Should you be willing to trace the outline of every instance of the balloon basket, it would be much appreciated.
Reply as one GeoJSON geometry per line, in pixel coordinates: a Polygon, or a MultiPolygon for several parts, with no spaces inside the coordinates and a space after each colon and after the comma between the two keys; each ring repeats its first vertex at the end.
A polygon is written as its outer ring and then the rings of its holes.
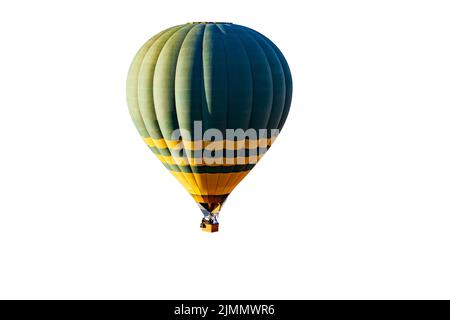
{"type": "Polygon", "coordinates": [[[200,227],[202,231],[211,233],[220,231],[219,230],[219,225],[218,223],[214,224],[206,223],[202,223],[200,227]]]}

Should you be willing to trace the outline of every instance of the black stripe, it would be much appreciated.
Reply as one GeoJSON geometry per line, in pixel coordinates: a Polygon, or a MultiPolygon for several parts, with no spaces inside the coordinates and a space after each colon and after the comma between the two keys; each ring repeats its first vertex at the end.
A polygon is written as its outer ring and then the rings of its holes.
{"type": "Polygon", "coordinates": [[[194,173],[220,173],[241,172],[246,171],[252,169],[256,164],[248,164],[246,165],[224,166],[197,166],[197,167],[169,165],[165,165],[168,169],[175,172],[194,173]]]}

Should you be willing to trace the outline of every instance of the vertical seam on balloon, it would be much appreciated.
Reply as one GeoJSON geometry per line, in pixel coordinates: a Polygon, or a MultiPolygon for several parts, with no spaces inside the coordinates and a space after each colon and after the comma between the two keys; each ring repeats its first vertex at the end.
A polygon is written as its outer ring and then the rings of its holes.
{"type": "MultiPolygon", "coordinates": [[[[178,129],[180,129],[180,127],[177,110],[176,107],[176,94],[175,96],[176,88],[177,67],[178,63],[179,55],[185,41],[189,34],[195,27],[196,26],[192,26],[186,34],[183,39],[179,47],[175,64],[175,72],[173,82],[174,80],[174,95],[175,113],[178,129]]],[[[183,157],[185,162],[189,163],[189,167],[191,171],[198,190],[201,191],[199,182],[197,181],[196,174],[192,169],[192,167],[184,151],[183,153],[183,157]]],[[[184,141],[182,135],[180,135],[181,137],[181,142],[183,150],[185,151],[184,141]]]]}
{"type": "MultiPolygon", "coordinates": [[[[250,31],[251,32],[256,34],[260,36],[260,38],[266,42],[268,46],[272,48],[274,52],[276,57],[280,63],[284,78],[285,78],[285,83],[287,83],[286,78],[287,80],[287,76],[284,69],[283,63],[279,55],[281,52],[275,44],[269,39],[265,36],[259,32],[257,31],[244,26],[239,26],[250,31]]],[[[273,127],[278,128],[279,128],[280,123],[284,113],[287,105],[286,101],[287,93],[287,86],[285,86],[285,101],[283,105],[283,107],[280,113],[281,115],[279,120],[276,126],[273,127]]]]}
{"type": "MultiPolygon", "coordinates": [[[[204,78],[204,58],[203,56],[204,52],[204,48],[206,29],[207,25],[204,25],[203,30],[202,38],[201,40],[200,59],[200,63],[201,67],[200,70],[201,74],[200,78],[201,82],[200,93],[201,110],[200,115],[201,117],[200,122],[202,125],[202,131],[203,129],[203,115],[205,107],[206,96],[204,78]]],[[[202,146],[202,158],[203,156],[203,131],[202,134],[202,138],[201,142],[202,146]]],[[[195,137],[191,137],[193,142],[195,148],[196,140],[195,142],[195,137]]],[[[195,150],[194,153],[195,155],[195,150]]]]}
{"type": "MultiPolygon", "coordinates": [[[[200,192],[200,187],[201,183],[197,179],[197,173],[194,172],[192,168],[192,159],[185,154],[184,159],[185,157],[185,163],[187,163],[192,173],[192,175],[194,179],[197,186],[197,188],[200,192]]],[[[198,27],[202,27],[202,32],[203,32],[201,36],[203,40],[203,38],[205,26],[203,25],[196,25],[189,31],[185,38],[186,39],[189,33],[190,32],[194,29],[198,27]]],[[[203,72],[202,69],[202,49],[201,47],[199,48],[200,54],[200,71],[203,72]]],[[[200,102],[202,102],[202,94],[203,96],[202,89],[202,85],[200,82],[200,102]]],[[[183,138],[181,135],[183,146],[183,147],[186,151],[183,138]]],[[[192,137],[193,132],[190,132],[191,138],[190,136],[192,142],[193,139],[193,135],[192,137]]],[[[180,47],[180,51],[183,46],[184,40],[182,44],[180,47]]],[[[204,45],[203,44],[203,41],[201,41],[200,46],[204,45]]],[[[200,77],[200,80],[203,81],[203,77],[200,77]]],[[[178,64],[178,59],[177,61],[177,66],[178,64]]],[[[203,112],[201,109],[201,113],[203,112]]],[[[178,122],[178,118],[177,116],[177,120],[178,122]]],[[[176,80],[176,75],[175,78],[176,80]]],[[[207,190],[207,185],[206,188],[207,190]]]]}
{"type": "Polygon", "coordinates": [[[285,97],[285,101],[281,115],[280,119],[276,127],[277,129],[281,130],[282,121],[284,116],[289,112],[290,108],[291,101],[287,99],[288,97],[288,88],[287,83],[290,82],[290,89],[291,93],[289,94],[292,99],[292,78],[287,61],[286,60],[280,49],[269,39],[263,35],[261,33],[261,35],[266,41],[273,49],[276,55],[279,60],[282,67],[286,85],[285,97]]]}
{"type": "MultiPolygon", "coordinates": [[[[178,119],[178,115],[176,109],[175,91],[176,91],[175,85],[176,81],[176,73],[179,55],[182,46],[186,38],[189,33],[194,27],[193,25],[188,25],[189,29],[185,35],[184,36],[178,49],[174,67],[175,70],[173,80],[174,81],[173,86],[174,90],[173,91],[173,98],[175,109],[175,115],[177,123],[178,129],[180,128],[178,119]]],[[[196,179],[195,174],[192,170],[191,166],[189,166],[190,172],[192,175],[194,183],[195,181],[195,186],[198,191],[200,191],[200,187],[196,179]]],[[[185,172],[182,171],[180,167],[180,166],[182,166],[177,164],[177,166],[184,177],[186,177],[185,172]]],[[[181,142],[183,150],[185,150],[183,138],[181,136],[181,142]]],[[[168,148],[172,158],[173,159],[174,157],[172,149],[168,148]]],[[[183,159],[186,159],[186,155],[184,155],[183,159]]]]}
{"type": "MultiPolygon", "coordinates": [[[[174,28],[177,28],[175,27],[168,29],[160,34],[160,35],[148,49],[145,54],[143,58],[139,67],[139,70],[138,75],[140,75],[142,71],[143,63],[148,53],[156,42],[157,42],[159,38],[163,36],[166,32],[168,32],[174,28]]],[[[176,26],[179,27],[164,43],[156,58],[156,61],[159,57],[159,55],[166,42],[179,30],[182,29],[182,26],[176,26]]],[[[152,138],[150,133],[144,120],[143,122],[146,130],[151,138],[152,138]]],[[[155,147],[157,151],[157,154],[161,154],[160,147],[159,149],[156,145],[155,147]]],[[[154,82],[154,71],[152,75],[152,81],[151,85],[153,86],[154,82]]],[[[139,104],[139,114],[142,116],[141,106],[139,104]]],[[[155,122],[158,124],[158,130],[161,132],[158,121],[155,122]]],[[[139,96],[139,88],[140,86],[138,85],[138,98],[139,96]]],[[[153,100],[153,108],[154,110],[154,97],[153,100]]],[[[139,81],[140,77],[138,77],[138,84],[139,84],[139,81]]],[[[152,96],[153,94],[153,89],[152,91],[152,96]]],[[[155,113],[155,118],[156,116],[156,111],[155,113]]]]}
{"type": "MultiPolygon", "coordinates": [[[[244,28],[247,33],[247,34],[252,35],[258,45],[261,49],[265,56],[270,70],[270,74],[272,78],[272,107],[271,107],[269,116],[265,125],[264,126],[266,129],[269,124],[271,119],[272,119],[274,108],[274,102],[275,84],[272,67],[266,51],[260,43],[260,41],[262,41],[266,42],[263,38],[259,36],[259,34],[248,28],[244,28]]],[[[266,43],[266,44],[273,52],[273,54],[276,58],[280,64],[281,69],[283,72],[283,79],[284,77],[284,73],[283,66],[279,60],[278,56],[275,51],[270,44],[266,43]]],[[[283,109],[282,109],[280,113],[280,118],[283,113],[283,109]]],[[[283,107],[284,109],[284,101],[283,103],[283,107]]],[[[286,96],[286,91],[285,94],[286,96]]]]}
{"type": "MultiPolygon", "coordinates": [[[[246,49],[237,33],[232,30],[234,28],[230,27],[228,28],[230,32],[234,34],[236,38],[240,43],[247,58],[250,69],[251,79],[251,85],[252,95],[251,108],[252,108],[250,113],[249,122],[247,126],[247,130],[251,124],[252,114],[253,116],[254,102],[253,94],[254,96],[253,87],[253,83],[254,85],[253,78],[253,71],[249,56],[246,49]]],[[[224,192],[230,184],[234,179],[233,175],[230,175],[230,177],[226,183],[224,185],[224,189],[223,187],[224,192]]],[[[230,167],[230,171],[231,169],[233,167],[230,167]]],[[[235,156],[236,158],[236,153],[235,156]]]]}
{"type": "MultiPolygon", "coordinates": [[[[183,27],[181,26],[175,26],[177,27],[170,28],[161,33],[151,46],[149,47],[144,56],[142,60],[140,65],[138,74],[140,75],[142,71],[143,65],[144,60],[146,60],[148,54],[151,49],[158,40],[168,32],[169,32],[173,29],[179,27],[178,30],[174,31],[173,35],[174,34],[183,27]]],[[[154,139],[151,135],[149,129],[146,124],[144,119],[142,116],[142,111],[140,103],[139,106],[139,112],[143,120],[144,125],[150,137],[150,138],[154,139]]],[[[153,69],[152,80],[152,85],[153,87],[154,79],[154,71],[153,69]]],[[[152,98],[153,102],[153,111],[155,111],[154,104],[154,98],[152,98]]],[[[163,43],[165,44],[170,38],[170,37],[163,43]]],[[[161,49],[156,58],[158,58],[162,48],[161,49]]],[[[139,85],[138,87],[138,97],[139,95],[139,85]]],[[[160,132],[159,123],[158,125],[158,129],[160,132]]],[[[139,78],[138,76],[138,84],[139,82],[140,76],[139,78]]],[[[153,89],[152,91],[152,96],[153,94],[153,89]]]]}
{"type": "MultiPolygon", "coordinates": [[[[146,49],[145,48],[143,53],[142,58],[138,66],[135,67],[139,70],[137,70],[136,75],[136,88],[135,93],[134,91],[136,101],[137,109],[137,113],[138,113],[144,127],[145,131],[150,138],[151,139],[152,139],[143,117],[141,109],[141,104],[139,100],[139,77],[143,63],[147,54],[151,49],[155,42],[167,31],[172,28],[169,28],[162,32],[161,32],[156,36],[151,39],[147,42],[146,43],[147,45],[150,41],[151,42],[146,49]]],[[[160,149],[156,149],[153,153],[157,156],[161,154],[159,150],[160,149]]]]}
{"type": "MultiPolygon", "coordinates": [[[[137,70],[136,81],[136,88],[134,91],[135,96],[136,100],[137,109],[137,113],[143,125],[143,128],[149,137],[151,137],[145,124],[140,107],[139,98],[139,76],[143,61],[144,60],[147,53],[153,45],[157,40],[164,32],[162,32],[158,35],[157,35],[155,40],[146,48],[144,47],[155,38],[153,38],[153,37],[144,44],[141,48],[141,50],[144,50],[142,58],[138,66],[135,67],[139,70],[137,70]]],[[[136,58],[139,53],[141,53],[140,49],[139,51],[134,58],[136,58]]],[[[134,116],[133,119],[134,121],[134,116]]]]}
{"type": "Polygon", "coordinates": [[[267,55],[265,51],[258,41],[259,40],[255,39],[254,35],[249,32],[248,31],[248,30],[239,26],[238,27],[250,38],[252,38],[255,43],[261,50],[264,56],[269,67],[271,80],[272,86],[272,95],[270,113],[265,124],[262,126],[267,129],[267,125],[269,124],[272,114],[274,101],[274,89],[275,85],[272,67],[270,63],[267,55]]]}
{"type": "Polygon", "coordinates": [[[291,91],[290,95],[292,98],[292,79],[288,64],[282,53],[276,45],[270,41],[266,40],[273,49],[275,51],[276,55],[280,62],[282,67],[285,80],[286,87],[285,96],[285,101],[281,115],[280,119],[276,127],[277,129],[281,130],[281,126],[284,115],[288,113],[290,108],[291,101],[287,99],[288,97],[288,88],[287,84],[290,83],[290,91],[291,91]]]}
{"type": "MultiPolygon", "coordinates": [[[[227,129],[228,125],[228,115],[229,101],[228,97],[229,91],[227,86],[227,112],[226,125],[225,129],[227,129]]],[[[222,38],[225,50],[226,67],[228,67],[228,51],[227,51],[224,38],[222,38]]],[[[224,184],[223,185],[223,192],[225,192],[226,188],[230,182],[232,178],[232,177],[231,173],[228,178],[224,184]]],[[[229,168],[225,168],[227,174],[229,174],[232,170],[230,166],[229,168]]],[[[227,72],[227,83],[229,79],[229,77],[228,68],[226,68],[227,72]]],[[[224,33],[222,29],[218,27],[222,34],[224,34],[224,33]]],[[[216,187],[217,189],[217,184],[216,187]]]]}
{"type": "MultiPolygon", "coordinates": [[[[203,117],[204,107],[205,109],[204,103],[206,100],[206,96],[204,80],[204,61],[203,56],[204,46],[204,42],[206,31],[206,25],[204,25],[201,43],[200,57],[201,69],[200,67],[201,73],[201,78],[200,76],[201,82],[201,119],[202,129],[203,127],[203,117]]],[[[203,156],[203,145],[204,147],[203,140],[203,132],[202,135],[202,158],[203,156]]],[[[194,147],[195,145],[195,141],[193,137],[192,141],[194,141],[194,147]]],[[[207,184],[207,188],[208,190],[208,186],[207,184]]],[[[207,181],[207,176],[206,179],[207,181]]]]}
{"type": "Polygon", "coordinates": [[[288,86],[286,84],[286,93],[285,104],[283,110],[282,115],[279,122],[277,126],[278,129],[281,130],[287,118],[291,105],[293,90],[293,84],[292,75],[289,68],[287,61],[281,51],[277,48],[276,52],[278,57],[278,55],[281,55],[282,60],[281,62],[283,69],[285,77],[285,82],[290,84],[289,90],[288,90],[288,86]],[[290,91],[289,95],[287,91],[290,91]],[[286,69],[287,72],[285,72],[285,67],[286,69]]]}
{"type": "MultiPolygon", "coordinates": [[[[165,49],[164,48],[171,39],[179,32],[183,30],[188,27],[190,26],[186,25],[185,25],[173,33],[167,40],[162,47],[156,59],[155,67],[155,71],[159,60],[161,56],[161,52],[165,49]]],[[[189,181],[186,176],[185,174],[178,164],[173,165],[176,166],[181,174],[187,185],[189,185],[189,181]]],[[[155,111],[156,121],[158,128],[158,129],[161,133],[161,135],[164,139],[159,122],[158,115],[156,111],[156,107],[155,107],[155,111]]],[[[165,145],[167,149],[170,153],[170,155],[173,159],[173,154],[171,149],[167,147],[169,146],[164,142],[165,145]]],[[[155,82],[155,76],[156,72],[154,72],[152,85],[154,86],[155,82]]],[[[154,88],[152,92],[153,96],[153,101],[155,102],[154,95],[154,88]]],[[[153,105],[156,106],[156,103],[153,105]]]]}
{"type": "MultiPolygon", "coordinates": [[[[277,120],[277,122],[274,128],[277,128],[280,120],[282,116],[284,107],[285,106],[286,92],[286,84],[284,70],[281,62],[278,56],[272,46],[263,38],[257,33],[253,32],[257,38],[258,40],[256,41],[260,41],[264,43],[267,48],[271,50],[270,52],[274,57],[278,63],[280,67],[280,72],[281,70],[283,80],[285,83],[284,88],[283,99],[280,110],[279,116],[277,120]]],[[[269,121],[267,125],[272,121],[273,122],[274,118],[273,120],[274,115],[273,112],[274,110],[272,108],[272,112],[270,116],[269,121]]],[[[263,49],[266,53],[267,56],[267,51],[263,49]]],[[[272,66],[271,69],[272,71],[272,66]]]]}
{"type": "MultiPolygon", "coordinates": [[[[251,80],[251,84],[250,88],[252,92],[251,102],[250,104],[252,109],[249,115],[249,121],[247,126],[247,130],[251,124],[251,120],[254,106],[254,100],[253,95],[254,97],[253,86],[253,68],[252,70],[250,59],[244,46],[241,40],[238,36],[236,32],[234,32],[234,25],[227,25],[227,26],[231,33],[235,36],[236,40],[240,42],[241,46],[241,47],[247,58],[248,64],[250,70],[251,80]]],[[[224,187],[223,191],[227,193],[231,193],[232,189],[230,192],[226,192],[227,188],[234,189],[237,185],[235,182],[237,180],[237,176],[238,176],[234,170],[231,167],[228,169],[230,173],[234,173],[236,174],[230,174],[230,178],[227,181],[224,187]],[[233,186],[232,188],[229,186],[233,186]]],[[[236,152],[234,157],[237,158],[237,148],[235,152],[236,152]]],[[[247,167],[247,166],[242,170],[240,171],[245,171],[247,167]]]]}
{"type": "MultiPolygon", "coordinates": [[[[218,25],[217,27],[220,31],[222,35],[222,39],[224,47],[225,52],[226,66],[227,66],[228,66],[228,52],[226,48],[225,41],[223,37],[224,33],[222,29],[218,25]]],[[[228,174],[227,178],[228,178],[224,184],[223,182],[223,186],[222,190],[224,193],[225,188],[230,180],[231,179],[231,175],[229,175],[231,168],[226,167],[224,170],[225,170],[224,174],[228,174]]],[[[225,130],[225,132],[228,127],[228,116],[229,100],[228,96],[229,92],[228,87],[227,88],[227,113],[225,130]]],[[[220,177],[219,177],[216,184],[216,188],[214,192],[217,193],[218,182],[220,177]]],[[[227,83],[229,79],[229,74],[227,68],[227,67],[226,67],[227,73],[226,78],[227,76],[227,83]]]]}
{"type": "MultiPolygon", "coordinates": [[[[216,26],[221,32],[222,36],[222,40],[225,53],[225,66],[227,83],[229,83],[230,78],[229,80],[228,61],[228,53],[227,48],[225,44],[225,38],[226,34],[220,25],[216,25],[216,26]]],[[[225,134],[228,127],[228,123],[229,105],[230,100],[229,97],[230,91],[227,84],[227,102],[226,115],[225,134]]],[[[216,181],[216,185],[214,189],[214,193],[217,193],[219,178],[217,178],[216,181]]],[[[223,139],[223,142],[225,145],[226,135],[223,139]]],[[[224,170],[230,170],[228,168],[224,170]]],[[[226,149],[221,149],[225,150],[226,153],[226,149]]],[[[230,179],[228,179],[227,184],[228,182],[230,179]]]]}
{"type": "Polygon", "coordinates": [[[251,72],[251,81],[252,97],[252,101],[251,106],[252,108],[250,112],[249,122],[247,126],[247,130],[249,128],[253,116],[254,106],[254,92],[253,88],[254,84],[254,71],[252,67],[252,65],[250,61],[250,58],[244,44],[243,43],[237,32],[235,32],[232,30],[231,32],[235,34],[236,37],[239,41],[243,49],[248,60],[251,72]]]}
{"type": "MultiPolygon", "coordinates": [[[[255,76],[254,73],[254,67],[252,63],[246,47],[242,39],[239,34],[239,32],[234,32],[233,30],[233,32],[238,40],[239,40],[248,60],[251,72],[251,79],[252,86],[251,84],[252,92],[252,102],[251,104],[252,108],[250,113],[249,122],[246,129],[250,129],[250,126],[252,123],[255,107],[255,101],[254,96],[255,98],[254,86],[255,82],[254,81],[255,76]]],[[[244,171],[248,169],[249,165],[246,165],[244,171]]]]}
{"type": "MultiPolygon", "coordinates": [[[[151,38],[146,44],[151,43],[145,50],[143,54],[142,58],[138,66],[135,66],[138,68],[136,76],[136,88],[135,93],[136,97],[136,101],[138,113],[144,126],[145,131],[146,131],[148,136],[152,139],[149,129],[146,124],[144,118],[142,114],[141,104],[139,100],[139,85],[140,79],[139,74],[140,76],[143,64],[143,63],[148,53],[157,41],[167,32],[179,26],[175,26],[167,29],[161,32],[157,35],[156,36],[151,38]]],[[[160,155],[161,154],[160,150],[156,147],[155,153],[156,155],[160,155]]]]}

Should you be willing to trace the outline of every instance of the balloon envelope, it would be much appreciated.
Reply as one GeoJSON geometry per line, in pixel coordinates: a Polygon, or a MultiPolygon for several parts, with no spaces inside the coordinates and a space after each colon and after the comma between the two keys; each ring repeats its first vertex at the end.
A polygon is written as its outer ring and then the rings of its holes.
{"type": "Polygon", "coordinates": [[[292,79],[288,64],[280,50],[265,36],[247,27],[229,23],[198,22],[175,26],[159,33],[146,42],[137,53],[130,67],[127,83],[127,101],[132,119],[141,136],[158,158],[192,196],[204,213],[203,227],[217,224],[217,215],[228,195],[247,174],[270,146],[285,123],[289,111],[292,94],[292,79]]]}

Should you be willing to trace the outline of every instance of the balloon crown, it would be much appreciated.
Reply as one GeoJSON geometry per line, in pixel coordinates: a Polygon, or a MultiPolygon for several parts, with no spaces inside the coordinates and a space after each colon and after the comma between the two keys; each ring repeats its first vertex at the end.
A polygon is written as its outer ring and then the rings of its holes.
{"type": "Polygon", "coordinates": [[[209,22],[190,22],[190,24],[233,24],[230,22],[213,22],[207,21],[209,22]]]}

